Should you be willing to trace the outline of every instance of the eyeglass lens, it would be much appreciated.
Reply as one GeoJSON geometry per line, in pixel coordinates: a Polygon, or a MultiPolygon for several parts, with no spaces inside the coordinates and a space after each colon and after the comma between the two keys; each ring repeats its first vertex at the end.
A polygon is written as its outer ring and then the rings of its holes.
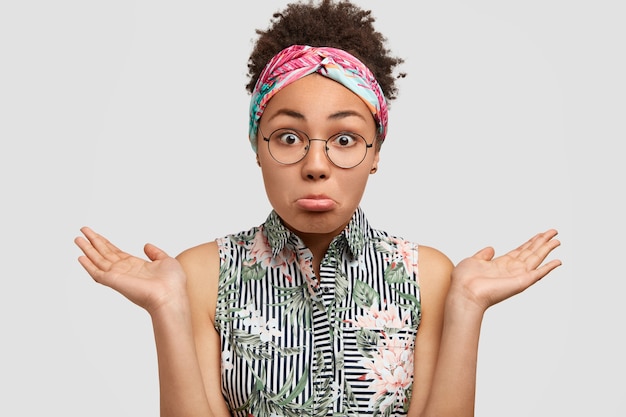
{"type": "Polygon", "coordinates": [[[269,152],[276,161],[282,164],[293,164],[298,162],[304,158],[308,152],[311,141],[320,141],[325,142],[325,152],[330,161],[335,165],[342,168],[351,168],[360,164],[365,158],[369,146],[361,135],[350,132],[341,132],[333,135],[329,138],[325,140],[319,139],[311,139],[303,132],[293,129],[278,129],[271,134],[269,138],[264,138],[268,143],[269,152]]]}

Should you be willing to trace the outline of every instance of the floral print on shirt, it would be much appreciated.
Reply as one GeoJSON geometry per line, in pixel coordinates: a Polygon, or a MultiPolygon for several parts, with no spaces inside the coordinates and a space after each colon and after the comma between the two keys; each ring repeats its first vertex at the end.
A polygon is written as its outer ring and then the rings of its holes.
{"type": "Polygon", "coordinates": [[[221,263],[218,302],[215,324],[222,339],[222,390],[233,415],[249,417],[292,416],[350,416],[371,415],[388,417],[406,415],[413,387],[414,342],[421,314],[418,281],[417,245],[371,228],[359,207],[346,229],[331,244],[321,266],[320,277],[314,277],[311,253],[297,236],[285,228],[274,211],[264,224],[248,231],[218,239],[221,263]]]}

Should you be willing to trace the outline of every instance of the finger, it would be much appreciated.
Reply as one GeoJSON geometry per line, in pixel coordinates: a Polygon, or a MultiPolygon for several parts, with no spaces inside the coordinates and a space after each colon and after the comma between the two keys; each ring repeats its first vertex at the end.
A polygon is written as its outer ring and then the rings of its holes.
{"type": "Polygon", "coordinates": [[[546,243],[533,254],[527,258],[525,262],[529,268],[534,269],[538,267],[547,257],[550,253],[560,245],[560,241],[553,239],[546,243]]]}
{"type": "Polygon", "coordinates": [[[547,275],[549,273],[558,267],[562,265],[562,263],[560,260],[556,259],[549,262],[543,265],[535,270],[536,279],[537,281],[541,279],[547,275]]]}
{"type": "Polygon", "coordinates": [[[514,249],[508,252],[508,255],[514,258],[518,258],[519,259],[522,255],[526,251],[530,248],[534,241],[538,238],[539,234],[537,234],[530,239],[525,242],[521,245],[514,249]]]}
{"type": "Polygon", "coordinates": [[[493,247],[489,246],[484,248],[477,252],[474,256],[475,257],[481,260],[488,261],[492,260],[495,254],[495,250],[493,247]]]}
{"type": "Polygon", "coordinates": [[[554,238],[556,235],[556,231],[552,230],[543,234],[534,240],[530,247],[525,250],[519,255],[519,259],[526,263],[530,267],[533,269],[540,265],[551,252],[560,245],[560,241],[554,238]]]}
{"type": "Polygon", "coordinates": [[[534,256],[545,248],[543,246],[557,235],[557,231],[555,229],[551,229],[545,232],[538,233],[514,251],[510,254],[516,257],[520,260],[525,262],[529,257],[534,256]]]}
{"type": "Polygon", "coordinates": [[[147,243],[144,247],[144,252],[152,262],[153,261],[164,259],[169,257],[169,255],[164,251],[152,244],[147,243]]]}
{"type": "Polygon", "coordinates": [[[541,247],[534,251],[527,250],[520,258],[524,258],[522,262],[526,265],[526,269],[529,271],[536,269],[547,257],[549,253],[557,247],[560,243],[556,239],[548,242],[541,247]]]}
{"type": "Polygon", "coordinates": [[[538,268],[531,271],[523,277],[520,281],[520,285],[525,289],[531,286],[543,278],[549,273],[561,265],[561,260],[553,260],[538,268]]]}
{"type": "Polygon", "coordinates": [[[558,233],[555,229],[551,229],[547,231],[540,233],[536,235],[531,239],[527,243],[529,244],[524,248],[531,251],[531,252],[535,251],[541,247],[547,242],[554,238],[558,233]]]}
{"type": "Polygon", "coordinates": [[[537,233],[525,242],[512,251],[510,252],[512,253],[514,252],[518,254],[518,255],[523,252],[527,250],[540,239],[543,234],[544,233],[537,233]]]}
{"type": "Polygon", "coordinates": [[[86,268],[89,273],[94,268],[102,270],[108,270],[112,264],[110,261],[103,257],[101,253],[94,247],[90,241],[82,237],[77,237],[74,241],[77,246],[81,249],[85,256],[81,264],[86,268]],[[90,268],[84,266],[88,260],[90,268]]]}
{"type": "Polygon", "coordinates": [[[93,279],[97,282],[101,282],[102,277],[104,272],[98,267],[86,256],[81,256],[77,259],[81,265],[93,279]]]}
{"type": "Polygon", "coordinates": [[[87,227],[82,227],[81,231],[90,242],[93,247],[101,254],[103,258],[107,259],[111,263],[117,261],[126,255],[126,254],[114,245],[107,239],[103,236],[95,232],[91,229],[87,227]]]}

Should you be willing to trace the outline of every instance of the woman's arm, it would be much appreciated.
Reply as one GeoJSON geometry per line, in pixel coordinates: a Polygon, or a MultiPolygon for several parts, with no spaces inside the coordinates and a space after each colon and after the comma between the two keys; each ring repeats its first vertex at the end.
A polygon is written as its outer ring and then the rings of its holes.
{"type": "MultiPolygon", "coordinates": [[[[200,366],[196,346],[195,322],[199,319],[194,318],[198,308],[188,295],[187,287],[197,281],[197,270],[190,266],[184,266],[178,261],[153,245],[146,245],[144,249],[149,261],[132,256],[120,250],[103,237],[88,228],[82,228],[84,237],[78,237],[75,241],[84,254],[78,260],[96,282],[111,287],[148,312],[152,320],[158,358],[161,407],[161,416],[166,417],[196,416],[200,417],[229,416],[228,411],[224,412],[223,399],[221,404],[212,402],[210,407],[205,384],[210,378],[204,376],[200,366]]],[[[206,330],[199,330],[199,338],[220,342],[215,337],[211,339],[211,332],[215,332],[211,324],[206,330]]],[[[218,378],[209,388],[220,387],[218,378]]],[[[216,369],[219,376],[219,361],[216,369]]]]}
{"type": "Polygon", "coordinates": [[[231,416],[223,397],[221,387],[221,345],[219,335],[214,326],[217,298],[219,274],[219,260],[217,244],[213,241],[187,250],[180,254],[177,258],[182,264],[188,278],[187,283],[191,314],[191,322],[195,345],[195,349],[206,397],[209,402],[213,416],[231,416]]]}
{"type": "Polygon", "coordinates": [[[192,323],[192,314],[189,302],[185,301],[180,303],[175,303],[152,314],[151,313],[157,351],[159,375],[161,417],[204,416],[212,416],[217,415],[210,410],[208,398],[205,393],[204,384],[197,356],[192,323]]]}
{"type": "Polygon", "coordinates": [[[442,333],[444,325],[444,314],[445,302],[449,289],[453,264],[444,254],[433,248],[425,246],[420,246],[418,255],[419,269],[419,279],[421,310],[421,318],[416,339],[414,357],[414,379],[412,396],[409,411],[409,415],[414,417],[421,416],[430,396],[432,385],[441,346],[442,333]]]}
{"type": "Polygon", "coordinates": [[[472,417],[474,413],[478,345],[482,320],[485,312],[489,307],[525,290],[561,264],[560,260],[553,260],[543,264],[544,260],[561,243],[555,239],[557,231],[549,230],[534,237],[516,249],[494,259],[494,248],[485,248],[469,258],[465,259],[452,269],[446,257],[431,249],[420,249],[420,285],[422,289],[424,334],[421,327],[416,340],[415,377],[414,389],[418,391],[414,396],[416,402],[411,404],[410,414],[414,416],[437,416],[472,417]],[[425,357],[418,357],[423,352],[425,357]]]}

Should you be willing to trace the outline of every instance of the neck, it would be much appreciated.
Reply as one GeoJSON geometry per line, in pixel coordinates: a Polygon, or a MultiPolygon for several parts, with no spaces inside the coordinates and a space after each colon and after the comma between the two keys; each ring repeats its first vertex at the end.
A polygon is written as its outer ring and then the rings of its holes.
{"type": "Polygon", "coordinates": [[[311,251],[313,258],[313,269],[319,280],[320,265],[333,239],[339,235],[344,230],[348,223],[347,221],[345,224],[333,231],[328,233],[308,233],[295,230],[285,223],[283,224],[301,239],[304,245],[311,251]]]}
{"type": "Polygon", "coordinates": [[[331,243],[334,238],[335,238],[336,234],[329,235],[309,234],[298,234],[301,239],[306,246],[312,252],[313,256],[313,263],[317,273],[319,269],[319,266],[331,243]]]}
{"type": "Polygon", "coordinates": [[[313,270],[318,280],[320,276],[320,265],[333,239],[338,235],[337,233],[327,234],[315,234],[297,233],[302,240],[305,246],[311,251],[313,258],[312,262],[313,270]]]}

